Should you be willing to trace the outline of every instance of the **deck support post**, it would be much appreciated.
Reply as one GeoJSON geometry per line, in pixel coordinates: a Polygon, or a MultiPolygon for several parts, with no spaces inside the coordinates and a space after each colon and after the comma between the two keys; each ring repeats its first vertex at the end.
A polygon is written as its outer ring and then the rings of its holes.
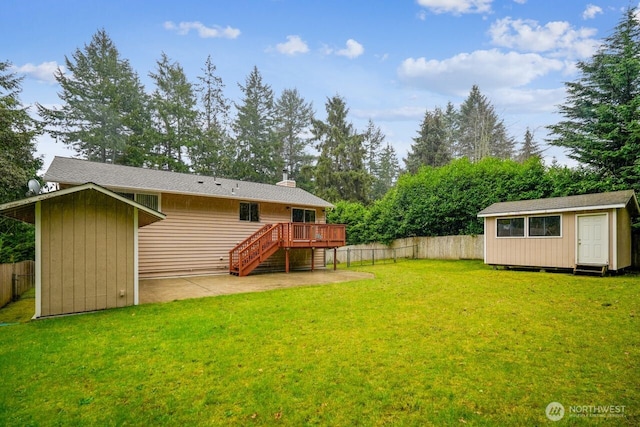
{"type": "Polygon", "coordinates": [[[311,250],[311,271],[314,271],[315,263],[315,248],[312,247],[311,250]]]}
{"type": "Polygon", "coordinates": [[[333,249],[334,252],[333,257],[333,270],[335,271],[337,268],[337,259],[336,261],[337,253],[337,249],[335,246],[333,249]]]}
{"type": "Polygon", "coordinates": [[[289,273],[290,269],[290,248],[285,248],[285,269],[286,273],[289,273]]]}

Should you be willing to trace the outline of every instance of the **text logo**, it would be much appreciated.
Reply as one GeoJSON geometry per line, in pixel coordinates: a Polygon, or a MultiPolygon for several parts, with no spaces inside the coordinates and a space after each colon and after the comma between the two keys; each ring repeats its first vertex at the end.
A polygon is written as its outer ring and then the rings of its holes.
{"type": "Polygon", "coordinates": [[[565,409],[561,403],[557,402],[552,402],[547,405],[545,412],[548,419],[552,421],[558,421],[563,418],[565,413],[565,409]]]}

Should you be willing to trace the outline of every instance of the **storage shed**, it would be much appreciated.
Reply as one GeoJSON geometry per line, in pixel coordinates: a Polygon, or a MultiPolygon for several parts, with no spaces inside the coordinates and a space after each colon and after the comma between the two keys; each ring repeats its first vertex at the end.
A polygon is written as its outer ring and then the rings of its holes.
{"type": "Polygon", "coordinates": [[[478,217],[484,218],[485,241],[484,262],[491,265],[566,269],[577,271],[595,271],[603,273],[609,270],[620,270],[630,266],[632,261],[631,234],[632,217],[638,215],[640,211],[636,197],[633,190],[553,198],[496,203],[478,213],[478,217]]]}
{"type": "Polygon", "coordinates": [[[36,242],[36,260],[35,273],[36,301],[34,318],[99,310],[138,304],[138,228],[164,219],[165,215],[95,184],[89,183],[54,192],[42,194],[6,204],[0,206],[0,214],[29,223],[35,224],[36,242]]]}

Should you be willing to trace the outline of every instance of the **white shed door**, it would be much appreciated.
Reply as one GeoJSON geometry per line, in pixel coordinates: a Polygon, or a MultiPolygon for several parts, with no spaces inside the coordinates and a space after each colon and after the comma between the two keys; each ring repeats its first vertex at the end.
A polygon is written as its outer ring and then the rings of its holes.
{"type": "Polygon", "coordinates": [[[608,263],[608,248],[609,250],[607,214],[599,214],[597,215],[588,215],[578,216],[578,264],[601,264],[603,265],[608,263]]]}

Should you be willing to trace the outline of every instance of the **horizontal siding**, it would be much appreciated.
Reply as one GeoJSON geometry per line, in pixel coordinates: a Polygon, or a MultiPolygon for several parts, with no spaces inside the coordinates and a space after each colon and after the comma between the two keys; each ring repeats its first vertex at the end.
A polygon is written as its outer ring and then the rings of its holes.
{"type": "MultiPolygon", "coordinates": [[[[223,199],[169,194],[162,194],[162,212],[168,217],[164,220],[139,229],[139,272],[141,277],[154,277],[163,276],[218,273],[228,271],[229,260],[228,253],[236,245],[266,224],[291,221],[291,211],[286,205],[259,203],[260,222],[239,221],[239,205],[242,200],[223,199]]],[[[284,254],[279,252],[266,262],[259,269],[284,269],[284,254]]],[[[310,265],[310,255],[297,254],[291,257],[292,268],[303,267],[305,263],[310,265]]],[[[316,266],[321,267],[324,261],[324,251],[316,251],[316,266]]],[[[316,218],[319,223],[324,223],[324,214],[320,208],[316,210],[316,218]]]]}
{"type": "Polygon", "coordinates": [[[496,237],[496,218],[487,218],[485,231],[486,247],[485,262],[489,264],[502,265],[565,268],[573,268],[575,263],[575,214],[565,212],[562,216],[562,237],[536,238],[526,237],[500,238],[496,237]]]}

